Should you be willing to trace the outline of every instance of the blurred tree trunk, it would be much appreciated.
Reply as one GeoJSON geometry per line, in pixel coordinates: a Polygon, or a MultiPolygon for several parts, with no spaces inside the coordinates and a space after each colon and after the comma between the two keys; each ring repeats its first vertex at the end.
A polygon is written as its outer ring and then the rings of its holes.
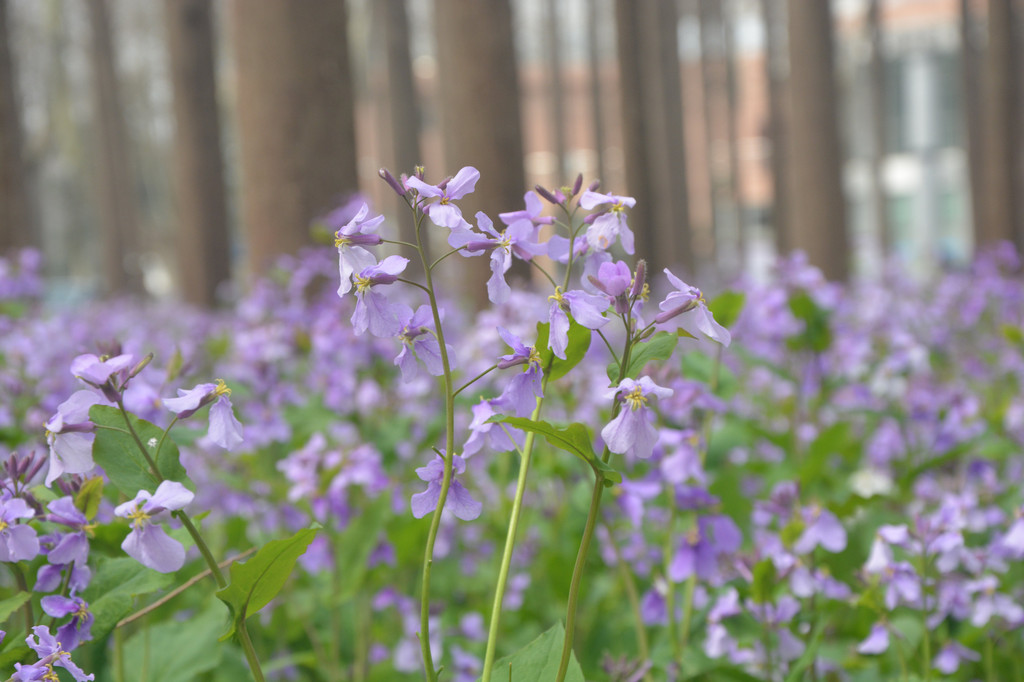
{"type": "MultiPolygon", "coordinates": [[[[459,202],[464,217],[474,224],[476,211],[484,210],[492,220],[498,221],[497,213],[522,209],[525,190],[525,174],[519,89],[509,0],[435,0],[438,65],[446,173],[453,176],[462,166],[470,165],[478,169],[481,175],[475,191],[459,202]]],[[[487,258],[460,259],[465,269],[463,279],[473,283],[462,287],[476,306],[483,306],[487,300],[485,282],[489,275],[487,258]]],[[[428,168],[428,182],[437,182],[441,173],[428,168]]],[[[522,275],[529,271],[520,265],[515,273],[522,275]]]]}
{"type": "Polygon", "coordinates": [[[1021,220],[1021,212],[1015,194],[1022,189],[1021,148],[1020,128],[1021,124],[1019,40],[1014,0],[991,0],[988,4],[988,54],[986,62],[984,125],[984,183],[987,191],[984,202],[985,218],[976,230],[976,245],[985,246],[1005,240],[1013,241],[1019,250],[1024,250],[1024,227],[1021,220]]]}
{"type": "Polygon", "coordinates": [[[295,252],[310,242],[310,224],[357,190],[354,108],[347,47],[345,3],[339,0],[262,0],[255,2],[234,1],[232,7],[237,73],[237,113],[242,169],[241,216],[247,240],[247,266],[252,277],[266,272],[278,255],[295,252]]]}
{"type": "Polygon", "coordinates": [[[101,168],[97,178],[101,193],[101,237],[104,262],[104,288],[106,293],[140,294],[144,292],[139,259],[139,222],[134,190],[136,179],[130,165],[128,133],[125,122],[115,57],[107,0],[88,0],[86,6],[92,31],[92,59],[96,100],[94,125],[98,128],[101,168]]]}
{"type": "Polygon", "coordinates": [[[890,253],[892,246],[892,239],[887,210],[887,196],[884,181],[885,160],[888,153],[885,120],[885,74],[884,37],[881,13],[882,0],[870,0],[866,16],[866,26],[867,38],[871,48],[871,54],[869,66],[869,89],[871,96],[872,153],[870,179],[872,200],[881,251],[884,256],[890,253]]]}
{"type": "Polygon", "coordinates": [[[792,248],[792,240],[789,234],[788,224],[789,218],[786,180],[788,172],[786,132],[787,121],[786,110],[786,54],[780,40],[785,31],[785,23],[779,9],[784,9],[783,0],[761,0],[762,16],[765,29],[765,79],[768,96],[767,136],[770,142],[771,204],[771,221],[776,243],[776,249],[779,254],[787,254],[792,248]]]}
{"type": "Polygon", "coordinates": [[[601,11],[604,7],[603,0],[593,0],[588,4],[586,29],[587,33],[587,53],[592,121],[594,138],[595,162],[597,179],[605,182],[604,135],[604,124],[602,90],[600,80],[601,53],[598,34],[599,21],[603,16],[601,11]]]}
{"type": "Polygon", "coordinates": [[[680,69],[678,51],[678,10],[674,2],[652,2],[634,3],[627,0],[616,0],[615,4],[626,173],[628,193],[636,198],[638,204],[630,212],[630,224],[637,236],[637,256],[647,259],[650,273],[677,264],[690,274],[695,267],[689,220],[680,69]]]}
{"type": "Polygon", "coordinates": [[[554,174],[556,186],[560,186],[569,181],[568,175],[570,171],[566,167],[566,154],[565,97],[562,73],[562,65],[560,23],[558,8],[559,0],[546,0],[545,36],[547,45],[547,67],[549,79],[549,93],[551,104],[551,121],[553,136],[553,151],[555,158],[555,169],[554,174]]]}
{"type": "Polygon", "coordinates": [[[719,0],[698,0],[698,13],[700,56],[700,67],[702,87],[703,126],[705,149],[705,161],[709,187],[709,201],[714,251],[713,259],[715,263],[722,263],[724,238],[723,231],[723,218],[721,214],[723,180],[720,165],[717,160],[717,136],[716,131],[719,112],[717,107],[719,90],[718,71],[718,56],[714,43],[714,8],[719,0]]]}
{"type": "Polygon", "coordinates": [[[31,206],[26,178],[27,169],[23,156],[23,136],[20,107],[11,55],[10,32],[8,18],[8,0],[0,0],[0,255],[12,249],[30,246],[34,241],[31,219],[31,206]]]}
{"type": "Polygon", "coordinates": [[[174,150],[174,172],[177,202],[177,236],[179,281],[184,300],[195,305],[215,306],[217,286],[230,279],[230,243],[217,96],[212,5],[206,0],[165,0],[165,6],[170,69],[173,88],[176,131],[174,150]]]}
{"type": "Polygon", "coordinates": [[[734,42],[735,18],[735,3],[719,7],[723,44],[723,57],[725,68],[725,95],[728,160],[729,193],[736,233],[737,264],[741,275],[745,272],[747,246],[745,218],[741,171],[739,159],[739,134],[738,130],[739,90],[736,75],[738,56],[734,42]]]}
{"type": "MultiPolygon", "coordinates": [[[[415,167],[422,162],[419,139],[420,127],[420,113],[412,67],[409,24],[405,0],[375,0],[374,10],[380,12],[386,52],[387,90],[392,154],[386,165],[396,178],[402,173],[412,174],[415,167]]],[[[400,239],[412,243],[416,241],[414,226],[403,209],[404,202],[394,204],[399,210],[397,223],[400,239]]],[[[407,272],[414,278],[422,269],[413,252],[403,246],[402,255],[411,259],[407,272]]],[[[429,250],[429,244],[423,246],[429,250]]]]}
{"type": "Polygon", "coordinates": [[[838,122],[837,94],[834,75],[832,3],[827,1],[790,0],[788,4],[791,130],[800,132],[789,137],[790,191],[788,208],[792,211],[792,247],[806,251],[811,263],[820,268],[830,280],[846,281],[849,273],[849,240],[846,228],[846,208],[841,181],[843,162],[838,122]]]}
{"type": "Polygon", "coordinates": [[[983,152],[983,134],[981,128],[981,104],[982,98],[980,88],[979,50],[975,38],[975,25],[970,6],[970,0],[960,0],[960,20],[959,27],[961,42],[961,74],[965,145],[967,153],[972,225],[973,232],[977,237],[985,219],[984,203],[985,199],[983,152]]]}

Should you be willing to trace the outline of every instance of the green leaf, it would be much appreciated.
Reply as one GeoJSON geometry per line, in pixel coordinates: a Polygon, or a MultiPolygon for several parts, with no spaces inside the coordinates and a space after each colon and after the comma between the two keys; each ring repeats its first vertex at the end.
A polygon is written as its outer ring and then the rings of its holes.
{"type": "Polygon", "coordinates": [[[173,580],[171,575],[159,573],[143,566],[133,559],[126,557],[100,559],[96,566],[94,577],[82,596],[89,604],[94,617],[92,631],[94,639],[101,639],[114,628],[117,622],[132,611],[135,596],[150,593],[168,586],[173,580]]]}
{"type": "Polygon", "coordinates": [[[391,500],[389,496],[381,495],[375,500],[362,506],[359,514],[349,522],[345,529],[333,544],[339,549],[336,553],[336,570],[339,575],[345,576],[335,595],[336,602],[341,603],[356,595],[362,587],[368,570],[367,565],[368,558],[377,544],[385,522],[391,515],[391,500]]]}
{"type": "Polygon", "coordinates": [[[83,483],[75,498],[74,503],[75,507],[84,514],[87,519],[92,519],[96,514],[103,495],[104,482],[102,477],[96,476],[88,479],[83,483]]]}
{"type": "Polygon", "coordinates": [[[19,592],[11,597],[0,601],[0,622],[7,620],[14,612],[23,606],[26,602],[30,600],[32,596],[32,592],[19,592]]]}
{"type": "MultiPolygon", "coordinates": [[[[631,378],[635,379],[649,362],[668,360],[672,355],[678,342],[679,337],[676,333],[664,332],[658,332],[651,336],[649,340],[633,346],[631,351],[630,360],[624,378],[631,378]]],[[[608,377],[613,383],[617,383],[620,371],[619,363],[613,361],[607,368],[608,377]]]]}
{"type": "MultiPolygon", "coordinates": [[[[92,453],[95,462],[103,468],[111,483],[131,499],[142,489],[154,492],[160,481],[154,474],[146,458],[140,450],[138,444],[128,430],[122,414],[117,408],[95,404],[89,411],[90,418],[97,427],[92,453]]],[[[150,422],[128,415],[133,427],[141,442],[155,462],[162,479],[182,482],[188,487],[194,487],[188,478],[184,467],[180,464],[178,446],[169,438],[165,439],[157,457],[157,446],[165,431],[150,422]]]]}
{"type": "Polygon", "coordinates": [[[221,608],[212,603],[207,609],[185,621],[168,621],[153,625],[131,636],[124,644],[124,668],[138,675],[133,679],[145,679],[151,682],[189,682],[199,679],[201,675],[218,667],[221,661],[222,647],[217,643],[216,634],[223,627],[224,615],[221,608]]]}
{"type": "Polygon", "coordinates": [[[559,379],[571,370],[582,360],[590,346],[592,334],[590,330],[578,324],[570,318],[570,327],[568,333],[568,342],[564,360],[554,356],[553,352],[549,346],[549,323],[538,323],[536,347],[540,353],[542,367],[548,368],[546,374],[550,382],[559,379]]]}
{"type": "Polygon", "coordinates": [[[713,314],[715,321],[724,327],[729,328],[737,321],[745,303],[745,293],[736,291],[729,290],[721,293],[713,299],[707,304],[709,309],[713,314]]]}
{"type": "Polygon", "coordinates": [[[753,573],[752,596],[755,603],[762,604],[770,601],[776,586],[776,571],[774,563],[771,559],[763,559],[754,566],[753,573]]]}
{"type": "Polygon", "coordinates": [[[805,328],[801,334],[790,339],[788,344],[792,350],[808,350],[818,353],[823,352],[828,349],[832,342],[832,335],[830,327],[830,312],[818,306],[808,292],[801,292],[791,297],[789,301],[789,306],[794,316],[805,323],[805,328]]]}
{"type": "Polygon", "coordinates": [[[815,626],[810,638],[809,643],[801,656],[792,666],[786,678],[786,682],[800,682],[803,678],[804,673],[816,660],[819,648],[820,648],[827,623],[826,619],[820,618],[815,626]]]}
{"type": "Polygon", "coordinates": [[[849,422],[838,422],[823,430],[810,445],[801,463],[799,471],[799,480],[803,489],[808,489],[827,476],[832,456],[838,454],[843,455],[852,450],[856,444],[849,422]]]}
{"type": "Polygon", "coordinates": [[[582,423],[573,423],[564,428],[558,428],[542,420],[535,421],[525,418],[517,417],[495,416],[487,421],[494,423],[505,423],[543,436],[550,445],[571,453],[590,465],[596,474],[604,478],[606,487],[622,481],[621,474],[604,462],[594,453],[590,432],[582,423]]]}
{"type": "MultiPolygon", "coordinates": [[[[501,659],[495,664],[493,678],[497,680],[516,682],[534,682],[546,680],[553,680],[557,677],[565,634],[563,625],[559,622],[537,638],[518,651],[501,659]]],[[[573,652],[565,679],[568,682],[585,682],[582,670],[573,652]]]]}
{"type": "Polygon", "coordinates": [[[298,532],[290,538],[268,542],[251,558],[243,563],[233,563],[230,568],[231,581],[229,586],[218,591],[215,595],[229,607],[233,618],[230,630],[221,637],[222,641],[234,636],[240,623],[263,608],[281,590],[292,571],[297,560],[305,552],[317,533],[317,528],[309,528],[298,532]]]}

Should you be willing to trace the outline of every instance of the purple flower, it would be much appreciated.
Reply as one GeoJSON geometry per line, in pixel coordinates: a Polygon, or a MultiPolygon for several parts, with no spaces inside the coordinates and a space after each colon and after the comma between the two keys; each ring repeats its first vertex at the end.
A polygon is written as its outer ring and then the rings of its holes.
{"type": "Polygon", "coordinates": [[[409,260],[399,256],[390,256],[378,263],[363,269],[354,278],[357,302],[351,320],[355,334],[361,334],[368,330],[372,335],[380,337],[392,337],[401,332],[403,324],[399,317],[403,310],[402,305],[390,303],[385,295],[373,289],[377,285],[388,285],[397,281],[399,274],[405,270],[409,260]]]}
{"type": "Polygon", "coordinates": [[[617,388],[612,389],[605,397],[618,397],[622,402],[621,408],[617,416],[602,429],[601,435],[611,452],[642,458],[650,457],[659,434],[652,424],[654,417],[647,406],[648,396],[652,394],[662,399],[673,394],[673,390],[656,385],[649,377],[645,376],[636,381],[628,378],[623,379],[617,388]]]}
{"type": "Polygon", "coordinates": [[[111,358],[101,357],[91,354],[84,354],[76,357],[72,362],[71,367],[72,375],[98,387],[106,383],[112,375],[125,370],[132,366],[133,356],[129,354],[122,354],[111,358]]]}
{"type": "MultiPolygon", "coordinates": [[[[444,459],[439,455],[425,467],[416,468],[416,472],[420,479],[428,483],[427,489],[412,496],[411,503],[412,513],[415,518],[421,518],[436,509],[439,498],[444,472],[444,459]]],[[[482,504],[473,499],[469,492],[454,475],[465,472],[465,462],[461,456],[453,455],[453,473],[444,508],[451,511],[457,518],[467,521],[475,520],[482,512],[482,504]]]]}
{"type": "Polygon", "coordinates": [[[872,626],[871,631],[866,639],[861,642],[857,648],[858,653],[870,655],[879,654],[883,653],[888,650],[890,641],[889,630],[881,623],[877,623],[872,626]]]}
{"type": "MultiPolygon", "coordinates": [[[[404,307],[400,319],[404,320],[402,328],[398,336],[403,343],[401,352],[394,360],[394,364],[400,367],[404,382],[410,382],[419,374],[417,359],[424,364],[429,374],[440,377],[444,372],[439,343],[430,329],[433,325],[433,317],[429,305],[422,305],[413,313],[408,307],[404,307]]],[[[445,344],[450,363],[454,356],[454,348],[449,344],[445,344]]]]}
{"type": "Polygon", "coordinates": [[[101,402],[101,398],[91,391],[82,390],[76,392],[67,400],[59,405],[57,413],[45,423],[46,437],[50,450],[50,462],[45,484],[49,487],[62,473],[79,474],[87,473],[95,466],[92,456],[93,432],[94,426],[89,419],[89,411],[90,407],[101,402]]]}
{"type": "MultiPolygon", "coordinates": [[[[339,263],[340,285],[337,292],[340,297],[351,291],[351,275],[373,265],[376,261],[374,255],[362,247],[380,244],[382,240],[375,232],[384,219],[382,215],[366,220],[369,209],[367,204],[363,203],[354,217],[346,223],[337,228],[335,234],[335,245],[338,249],[339,263]]],[[[346,205],[329,214],[325,220],[330,228],[344,216],[349,215],[349,207],[346,205]]]]}
{"type": "Polygon", "coordinates": [[[696,337],[696,330],[705,336],[726,346],[730,346],[731,338],[729,331],[717,323],[707,305],[700,290],[687,284],[665,269],[664,271],[672,285],[676,287],[676,291],[671,292],[658,306],[663,312],[656,316],[655,322],[660,325],[665,325],[668,321],[678,318],[676,325],[696,337]]]}
{"type": "Polygon", "coordinates": [[[833,553],[841,552],[846,548],[847,538],[845,529],[835,515],[826,509],[816,506],[803,509],[803,517],[806,525],[802,533],[793,546],[794,552],[801,555],[810,553],[819,545],[826,550],[833,553]]]}
{"type": "Polygon", "coordinates": [[[24,560],[31,560],[39,554],[40,547],[38,537],[35,529],[27,525],[17,523],[17,519],[26,519],[35,517],[35,512],[23,498],[0,498],[0,562],[16,562],[24,560]]]}
{"type": "Polygon", "coordinates": [[[465,251],[470,254],[489,251],[492,275],[487,284],[489,301],[497,305],[506,302],[511,291],[505,279],[505,273],[510,269],[513,253],[523,260],[530,260],[532,257],[546,252],[546,247],[537,243],[537,236],[533,224],[527,221],[518,221],[499,233],[487,215],[481,211],[476,214],[478,225],[490,238],[467,241],[465,251]]]}
{"type": "Polygon", "coordinates": [[[610,204],[610,208],[595,218],[587,230],[586,239],[591,248],[605,250],[612,246],[616,238],[620,238],[624,250],[629,254],[634,254],[634,236],[627,224],[625,213],[625,208],[635,206],[636,200],[630,197],[599,193],[588,190],[582,195],[579,203],[580,207],[589,210],[601,205],[610,204]]]}
{"type": "Polygon", "coordinates": [[[606,297],[591,295],[579,290],[562,293],[560,287],[556,287],[554,294],[550,296],[549,317],[550,324],[549,337],[550,347],[555,356],[565,360],[565,353],[568,343],[569,320],[566,311],[570,312],[577,323],[591,330],[598,329],[605,325],[609,320],[602,315],[609,308],[606,297]]]}
{"type": "Polygon", "coordinates": [[[476,183],[480,176],[479,170],[466,165],[450,181],[437,186],[429,185],[416,176],[410,177],[406,180],[407,186],[417,191],[421,197],[436,198],[440,200],[430,202],[424,210],[433,222],[439,226],[451,228],[458,228],[465,222],[460,209],[451,200],[457,200],[474,191],[476,183]]]}
{"type": "Polygon", "coordinates": [[[471,433],[463,448],[463,455],[467,457],[479,451],[487,443],[494,452],[506,452],[521,448],[524,444],[524,433],[519,429],[498,423],[494,423],[487,421],[500,411],[501,402],[497,399],[491,401],[483,400],[472,408],[473,418],[469,426],[471,433]],[[499,410],[494,410],[495,406],[499,406],[499,410]]]}
{"type": "Polygon", "coordinates": [[[73,499],[69,496],[65,496],[49,503],[47,507],[50,513],[47,517],[47,521],[64,525],[73,528],[76,532],[57,534],[53,534],[56,539],[52,547],[47,553],[48,561],[52,564],[63,565],[75,563],[84,566],[87,562],[89,550],[89,544],[86,530],[89,526],[88,519],[74,504],[73,499]]]}
{"type": "Polygon", "coordinates": [[[168,536],[160,525],[156,525],[151,521],[152,517],[164,511],[181,509],[193,500],[194,494],[177,481],[162,481],[153,494],[141,489],[134,499],[115,507],[115,515],[129,519],[132,523],[132,530],[121,545],[125,552],[145,566],[162,573],[175,572],[183,566],[185,558],[185,548],[177,541],[168,536]]]}
{"type": "Polygon", "coordinates": [[[61,618],[72,616],[71,620],[59,628],[56,634],[57,640],[66,651],[73,651],[80,643],[92,640],[91,627],[94,617],[88,608],[88,604],[77,596],[65,597],[58,595],[51,595],[42,598],[40,604],[46,614],[54,618],[61,618]]]}
{"type": "Polygon", "coordinates": [[[950,641],[944,646],[934,658],[932,662],[933,667],[945,675],[952,675],[958,671],[961,661],[965,660],[972,661],[979,661],[981,657],[978,653],[961,645],[955,641],[950,641]]]}
{"type": "Polygon", "coordinates": [[[189,417],[206,404],[214,403],[209,412],[209,437],[214,443],[227,450],[232,450],[236,446],[243,442],[243,427],[234,415],[233,408],[229,398],[231,391],[222,380],[218,379],[216,384],[210,383],[200,384],[189,390],[178,389],[178,397],[163,399],[162,404],[180,419],[189,417]]]}
{"type": "Polygon", "coordinates": [[[525,210],[501,213],[499,215],[500,220],[505,224],[510,226],[517,222],[526,221],[534,225],[545,224],[550,224],[555,220],[551,217],[544,217],[540,215],[543,210],[543,205],[538,197],[534,192],[528,191],[524,196],[525,210]]]}
{"type": "Polygon", "coordinates": [[[738,550],[742,541],[742,533],[730,517],[723,515],[708,515],[699,517],[697,527],[682,537],[668,570],[668,578],[677,583],[685,580],[695,573],[698,579],[707,580],[715,577],[717,570],[717,563],[719,555],[732,553],[738,550]]]}
{"type": "Polygon", "coordinates": [[[522,364],[528,365],[523,373],[516,375],[506,387],[499,399],[503,405],[509,405],[514,409],[516,416],[527,416],[534,410],[537,398],[543,397],[542,380],[542,370],[540,366],[540,356],[536,348],[527,346],[516,336],[503,327],[499,327],[498,331],[504,341],[512,348],[513,352],[502,356],[497,364],[499,369],[504,369],[522,364]]]}
{"type": "Polygon", "coordinates": [[[32,628],[35,636],[29,635],[25,640],[29,647],[35,651],[40,659],[37,663],[27,666],[15,662],[16,673],[11,679],[21,681],[44,680],[54,680],[58,678],[52,667],[56,665],[67,670],[76,682],[92,682],[95,678],[93,674],[86,675],[78,666],[71,661],[70,654],[63,648],[61,643],[51,634],[47,626],[36,626],[32,628]]]}

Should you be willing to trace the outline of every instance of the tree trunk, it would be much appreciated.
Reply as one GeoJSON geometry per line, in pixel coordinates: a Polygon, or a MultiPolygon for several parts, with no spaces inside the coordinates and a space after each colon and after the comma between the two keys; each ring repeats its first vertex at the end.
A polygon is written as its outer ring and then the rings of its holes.
{"type": "Polygon", "coordinates": [[[170,72],[173,86],[176,133],[174,148],[174,173],[177,201],[178,228],[177,233],[180,290],[185,301],[200,306],[215,306],[217,287],[231,277],[230,243],[217,96],[212,7],[207,0],[165,0],[165,5],[170,72]]]}
{"type": "Polygon", "coordinates": [[[738,121],[740,95],[736,78],[737,54],[734,47],[734,33],[735,15],[727,5],[720,8],[719,12],[723,41],[723,58],[725,69],[725,99],[727,132],[729,201],[736,232],[735,242],[737,253],[736,261],[741,275],[745,273],[747,244],[744,205],[742,193],[742,181],[738,150],[739,144],[738,121]]]}
{"type": "Polygon", "coordinates": [[[708,179],[710,215],[714,249],[713,262],[720,265],[723,261],[724,229],[722,211],[722,193],[724,181],[716,156],[717,148],[716,122],[718,118],[718,96],[719,91],[718,72],[718,52],[715,48],[714,29],[715,24],[712,3],[716,3],[720,0],[698,0],[698,20],[700,32],[700,67],[702,86],[703,126],[705,149],[705,160],[708,179]]]}
{"type": "Polygon", "coordinates": [[[605,181],[604,136],[604,124],[602,90],[600,81],[601,55],[601,47],[598,43],[598,25],[601,18],[600,11],[604,8],[603,0],[592,0],[587,7],[587,53],[593,133],[594,137],[595,163],[597,179],[605,181]]]}
{"type": "Polygon", "coordinates": [[[779,254],[787,254],[792,248],[792,240],[789,234],[788,190],[786,181],[788,173],[786,129],[787,124],[786,105],[785,51],[780,43],[785,23],[779,15],[783,0],[761,0],[762,14],[765,30],[765,79],[768,95],[768,137],[770,141],[771,205],[771,222],[775,236],[776,249],[779,254]]]}
{"type": "Polygon", "coordinates": [[[547,67],[549,79],[549,94],[551,105],[551,122],[553,135],[554,173],[556,186],[561,186],[569,180],[566,165],[566,155],[565,96],[563,84],[560,25],[558,6],[558,0],[546,0],[545,36],[547,44],[547,67]]]}
{"type": "Polygon", "coordinates": [[[23,136],[20,107],[11,55],[10,32],[8,18],[8,0],[0,0],[0,255],[14,249],[32,245],[34,241],[31,223],[31,206],[26,178],[26,165],[23,158],[23,136]]]}
{"type": "MultiPolygon", "coordinates": [[[[525,182],[519,89],[509,0],[435,0],[437,52],[446,172],[452,175],[465,165],[476,167],[481,175],[475,191],[459,202],[464,216],[472,223],[477,210],[483,210],[496,222],[498,213],[522,209],[525,182]]],[[[465,268],[463,280],[473,284],[461,287],[475,305],[483,306],[486,300],[485,280],[490,275],[486,258],[459,259],[465,268]]],[[[427,169],[429,182],[438,182],[440,173],[434,169],[427,169]]],[[[515,272],[523,274],[521,266],[515,272]]]]}
{"type": "Polygon", "coordinates": [[[983,247],[1006,240],[1013,242],[1019,250],[1024,250],[1024,230],[1015,192],[1020,191],[1022,186],[1020,125],[1021,117],[1019,74],[1019,51],[1014,0],[991,0],[988,4],[989,20],[989,38],[985,85],[984,168],[984,183],[987,190],[984,203],[985,218],[976,229],[976,244],[983,247]]]}
{"type": "Polygon", "coordinates": [[[866,17],[866,30],[871,48],[871,56],[869,66],[869,88],[871,99],[872,153],[870,179],[873,208],[880,249],[883,256],[888,255],[892,248],[892,237],[887,215],[887,198],[883,176],[886,156],[888,152],[885,125],[885,78],[884,37],[881,13],[882,0],[870,0],[866,17]]]}
{"type": "MultiPolygon", "coordinates": [[[[420,112],[412,66],[409,25],[405,0],[380,0],[372,4],[372,20],[379,26],[382,36],[386,77],[381,79],[385,87],[381,89],[378,104],[387,109],[387,127],[381,122],[379,133],[385,138],[380,146],[383,165],[397,178],[403,173],[411,175],[417,165],[422,163],[419,139],[420,127],[420,112]]],[[[416,242],[415,229],[406,212],[407,208],[403,200],[387,188],[385,195],[394,215],[399,239],[411,243],[416,242]]],[[[400,253],[411,260],[405,274],[412,279],[420,279],[423,270],[413,249],[401,246],[400,253]]],[[[429,244],[424,243],[424,248],[429,251],[429,244]]]]}
{"type": "Polygon", "coordinates": [[[101,165],[97,180],[101,191],[101,224],[104,264],[104,288],[106,293],[140,294],[144,292],[139,257],[139,244],[138,215],[134,190],[136,178],[130,167],[128,132],[125,123],[109,17],[108,5],[105,0],[88,0],[86,5],[93,34],[91,56],[92,56],[96,102],[94,126],[98,127],[101,165]]]}
{"type": "Polygon", "coordinates": [[[357,190],[354,108],[347,47],[345,3],[338,0],[262,0],[255,2],[236,1],[232,4],[237,73],[237,113],[242,169],[241,215],[247,242],[247,266],[252,277],[266,272],[278,255],[295,252],[310,242],[310,224],[357,190]]]}
{"type": "Polygon", "coordinates": [[[980,88],[979,50],[974,36],[975,26],[970,6],[970,0],[960,0],[961,75],[965,146],[968,164],[972,227],[973,235],[979,235],[985,219],[984,203],[985,199],[983,152],[983,134],[981,128],[981,104],[982,98],[980,88]]]}
{"type": "Polygon", "coordinates": [[[793,248],[805,250],[812,264],[820,268],[828,279],[843,281],[848,278],[850,249],[846,226],[846,208],[841,181],[843,161],[838,124],[837,97],[834,76],[833,33],[831,1],[789,0],[790,105],[791,129],[800,133],[790,136],[790,208],[792,212],[793,248]]]}
{"type": "Polygon", "coordinates": [[[681,83],[677,38],[678,16],[675,2],[632,3],[625,0],[616,0],[615,9],[618,43],[625,162],[628,193],[636,198],[638,204],[630,211],[630,224],[637,234],[637,256],[647,259],[650,273],[676,264],[691,274],[694,268],[690,230],[683,132],[681,83]]]}

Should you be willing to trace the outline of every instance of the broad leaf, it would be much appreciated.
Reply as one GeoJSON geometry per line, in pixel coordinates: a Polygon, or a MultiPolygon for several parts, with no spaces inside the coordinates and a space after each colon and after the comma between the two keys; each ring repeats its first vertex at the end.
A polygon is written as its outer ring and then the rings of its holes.
{"type": "Polygon", "coordinates": [[[549,346],[549,323],[538,323],[536,347],[540,353],[542,368],[547,368],[546,375],[550,381],[557,380],[566,374],[582,360],[590,346],[592,335],[592,331],[578,324],[570,318],[570,327],[568,333],[568,342],[564,360],[554,356],[553,352],[549,346]]]}
{"type": "MultiPolygon", "coordinates": [[[[514,682],[535,682],[545,680],[553,680],[557,677],[565,635],[564,628],[560,622],[518,651],[498,661],[493,670],[493,679],[514,682]]],[[[566,682],[586,682],[581,669],[573,652],[565,678],[566,682]]]]}
{"type": "Polygon", "coordinates": [[[745,293],[736,291],[729,290],[721,293],[715,297],[707,304],[709,309],[713,314],[715,321],[724,327],[729,328],[737,321],[744,306],[746,297],[745,293]]]}
{"type": "Polygon", "coordinates": [[[102,476],[95,476],[86,480],[82,485],[74,500],[75,507],[84,514],[87,519],[92,519],[98,511],[99,505],[103,495],[104,482],[102,476]]]}
{"type": "Polygon", "coordinates": [[[150,593],[171,585],[173,579],[172,575],[159,573],[141,565],[136,560],[126,557],[100,559],[96,567],[94,577],[82,596],[89,604],[94,617],[92,632],[94,638],[99,639],[111,631],[119,620],[132,612],[136,596],[150,593]]]}
{"type": "MultiPolygon", "coordinates": [[[[672,355],[678,342],[679,337],[676,333],[664,332],[657,332],[646,341],[633,346],[628,366],[623,378],[636,378],[650,362],[668,360],[672,355]]],[[[608,377],[614,383],[618,383],[620,372],[619,363],[613,361],[607,368],[608,377]]]]}
{"type": "MultiPolygon", "coordinates": [[[[142,489],[154,492],[160,481],[154,474],[149,463],[128,429],[122,414],[117,408],[95,404],[90,410],[90,418],[97,427],[93,451],[94,462],[103,468],[111,483],[131,499],[142,489]]],[[[169,438],[165,439],[157,452],[164,430],[151,423],[129,415],[132,426],[163,479],[181,482],[191,488],[192,484],[179,460],[178,446],[169,438]]]]}
{"type": "Polygon", "coordinates": [[[582,423],[573,423],[564,428],[558,428],[547,422],[540,420],[536,421],[525,418],[517,417],[495,416],[488,420],[490,422],[505,423],[543,436],[550,445],[571,453],[591,466],[596,475],[602,476],[607,487],[615,483],[621,483],[621,474],[604,462],[595,453],[592,446],[592,439],[588,429],[582,423]]]}
{"type": "Polygon", "coordinates": [[[0,622],[6,621],[13,613],[23,606],[26,602],[30,600],[32,596],[32,592],[19,592],[11,597],[0,601],[0,622]]]}
{"type": "Polygon", "coordinates": [[[290,538],[268,542],[251,558],[243,563],[233,563],[230,568],[230,584],[215,594],[228,606],[232,614],[232,622],[229,630],[220,640],[225,640],[233,636],[241,622],[267,605],[282,588],[290,575],[298,558],[304,553],[316,535],[317,528],[300,530],[290,538]]]}
{"type": "Polygon", "coordinates": [[[201,678],[202,674],[217,668],[221,662],[222,650],[216,639],[217,632],[223,627],[224,617],[223,610],[211,603],[205,610],[185,621],[169,620],[150,626],[146,630],[135,633],[124,643],[124,659],[125,669],[136,674],[132,679],[145,679],[151,682],[189,682],[201,678]]]}

